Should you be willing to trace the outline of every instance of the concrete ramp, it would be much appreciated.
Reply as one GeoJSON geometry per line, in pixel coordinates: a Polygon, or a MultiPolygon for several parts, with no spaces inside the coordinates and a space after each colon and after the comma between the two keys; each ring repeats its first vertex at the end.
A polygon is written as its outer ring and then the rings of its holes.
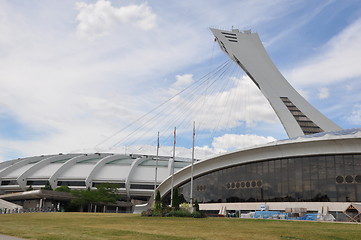
{"type": "Polygon", "coordinates": [[[139,214],[143,212],[141,211],[145,211],[151,208],[151,205],[148,203],[145,204],[135,205],[133,213],[135,214],[139,214]]]}
{"type": "Polygon", "coordinates": [[[3,213],[4,209],[11,210],[18,210],[23,209],[23,207],[19,205],[6,201],[2,199],[0,199],[0,209],[3,209],[3,211],[2,211],[3,213]]]}

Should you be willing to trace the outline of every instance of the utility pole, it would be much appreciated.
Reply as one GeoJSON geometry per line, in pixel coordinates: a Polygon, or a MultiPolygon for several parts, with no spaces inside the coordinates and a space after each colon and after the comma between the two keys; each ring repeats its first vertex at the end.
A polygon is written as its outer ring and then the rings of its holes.
{"type": "Polygon", "coordinates": [[[174,170],[175,158],[175,154],[176,138],[176,126],[174,129],[174,137],[173,154],[173,163],[171,167],[171,206],[172,204],[173,200],[173,196],[174,180],[174,170]]]}
{"type": "Polygon", "coordinates": [[[156,162],[155,175],[154,190],[154,201],[156,197],[157,179],[158,166],[159,152],[159,132],[158,130],[157,143],[156,158],[156,162]]]}
{"type": "Polygon", "coordinates": [[[191,184],[190,189],[191,187],[190,192],[190,206],[193,207],[193,172],[194,156],[194,152],[195,148],[194,150],[195,144],[195,121],[193,122],[193,126],[192,143],[192,151],[191,168],[191,184]]]}

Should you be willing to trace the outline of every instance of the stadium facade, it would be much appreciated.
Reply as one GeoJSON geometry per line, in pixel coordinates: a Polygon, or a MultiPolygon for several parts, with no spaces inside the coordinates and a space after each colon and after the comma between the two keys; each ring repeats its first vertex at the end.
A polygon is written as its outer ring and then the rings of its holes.
{"type": "MultiPolygon", "coordinates": [[[[287,209],[305,209],[309,212],[315,212],[324,211],[337,213],[339,220],[343,220],[343,213],[350,203],[361,203],[361,128],[341,131],[320,133],[282,141],[278,141],[233,152],[206,159],[194,164],[193,198],[199,202],[202,210],[220,213],[226,209],[230,211],[241,211],[245,212],[259,210],[262,205],[266,205],[268,210],[283,211],[287,209]]],[[[174,174],[174,187],[178,187],[185,200],[190,202],[190,181],[191,167],[189,166],[174,174]]],[[[171,187],[171,179],[166,179],[158,188],[165,201],[169,202],[169,194],[171,187]]]]}
{"type": "MultiPolygon", "coordinates": [[[[361,129],[344,130],[313,107],[292,87],[282,75],[269,57],[257,33],[236,30],[228,31],[211,28],[211,30],[223,51],[242,68],[265,96],[281,121],[290,139],[244,149],[206,159],[194,164],[193,171],[193,195],[190,197],[190,189],[191,167],[189,166],[173,175],[173,186],[169,177],[158,188],[165,202],[170,203],[170,190],[176,186],[186,201],[197,200],[200,204],[202,210],[223,214],[230,211],[241,213],[263,209],[282,211],[314,212],[319,213],[320,217],[331,217],[339,220],[354,219],[348,216],[346,212],[349,207],[353,212],[354,206],[350,208],[350,203],[359,204],[361,200],[361,129]]],[[[357,216],[356,221],[360,221],[361,208],[350,214],[357,216]]]]}
{"type": "MultiPolygon", "coordinates": [[[[37,156],[13,160],[0,163],[0,199],[8,200],[24,206],[24,203],[30,199],[37,199],[32,206],[33,208],[40,205],[40,200],[45,199],[52,199],[48,196],[46,197],[36,192],[30,197],[30,192],[22,193],[30,188],[36,191],[41,189],[48,185],[53,189],[65,185],[72,189],[95,189],[99,184],[106,183],[110,183],[117,187],[120,194],[124,202],[130,202],[134,203],[133,205],[125,204],[127,212],[132,211],[132,206],[136,203],[147,202],[154,191],[155,185],[159,185],[165,178],[169,176],[173,165],[176,172],[191,163],[185,159],[179,159],[175,162],[170,157],[159,157],[158,161],[155,160],[155,156],[143,155],[131,155],[104,153],[95,153],[93,154],[67,154],[47,155],[37,156]],[[157,182],[155,182],[155,170],[157,164],[157,182]]],[[[65,200],[55,196],[51,201],[53,205],[57,205],[57,200],[65,200]]]]}

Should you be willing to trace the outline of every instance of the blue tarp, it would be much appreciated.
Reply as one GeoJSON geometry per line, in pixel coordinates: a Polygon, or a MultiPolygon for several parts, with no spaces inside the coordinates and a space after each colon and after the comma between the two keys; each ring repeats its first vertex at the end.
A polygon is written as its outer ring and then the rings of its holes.
{"type": "Polygon", "coordinates": [[[254,219],[255,218],[262,218],[266,219],[271,218],[275,215],[284,215],[288,216],[286,214],[278,211],[255,211],[254,219]]]}
{"type": "Polygon", "coordinates": [[[281,212],[277,211],[255,211],[254,218],[258,218],[269,219],[274,217],[272,216],[278,216],[276,217],[285,216],[284,219],[293,220],[302,220],[317,221],[317,213],[312,214],[312,213],[305,214],[305,215],[301,217],[291,218],[289,217],[288,213],[281,212]]]}
{"type": "Polygon", "coordinates": [[[317,213],[313,214],[309,213],[310,214],[305,214],[304,216],[296,218],[298,220],[306,220],[313,221],[317,221],[317,215],[318,215],[317,213]]]}

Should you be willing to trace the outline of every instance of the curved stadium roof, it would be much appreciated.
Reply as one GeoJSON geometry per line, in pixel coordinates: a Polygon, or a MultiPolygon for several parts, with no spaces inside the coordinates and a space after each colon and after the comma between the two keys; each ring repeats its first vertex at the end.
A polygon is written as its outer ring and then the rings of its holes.
{"type": "MultiPolygon", "coordinates": [[[[0,191],[8,192],[23,191],[32,186],[34,189],[43,187],[49,183],[53,189],[62,185],[67,185],[71,188],[76,188],[80,189],[93,188],[102,183],[112,183],[117,184],[121,194],[126,195],[129,199],[133,196],[146,197],[151,195],[154,189],[156,160],[155,156],[143,155],[131,155],[104,153],[80,154],[70,154],[44,155],[18,159],[0,163],[0,191]]],[[[158,164],[157,185],[161,183],[170,173],[172,161],[169,157],[159,157],[158,164]]],[[[175,172],[186,166],[190,163],[184,160],[174,162],[175,172]]]]}
{"type": "MultiPolygon", "coordinates": [[[[251,147],[211,157],[203,160],[194,164],[193,174],[194,178],[223,168],[260,161],[264,161],[278,158],[310,156],[314,155],[337,154],[346,154],[361,153],[361,128],[356,128],[354,129],[350,129],[338,131],[325,132],[283,140],[276,141],[261,145],[251,147]]],[[[189,166],[174,174],[173,180],[174,182],[174,186],[178,186],[190,180],[191,173],[191,167],[189,166]]],[[[169,192],[171,188],[171,179],[169,176],[158,188],[162,196],[163,196],[169,192]]]]}

